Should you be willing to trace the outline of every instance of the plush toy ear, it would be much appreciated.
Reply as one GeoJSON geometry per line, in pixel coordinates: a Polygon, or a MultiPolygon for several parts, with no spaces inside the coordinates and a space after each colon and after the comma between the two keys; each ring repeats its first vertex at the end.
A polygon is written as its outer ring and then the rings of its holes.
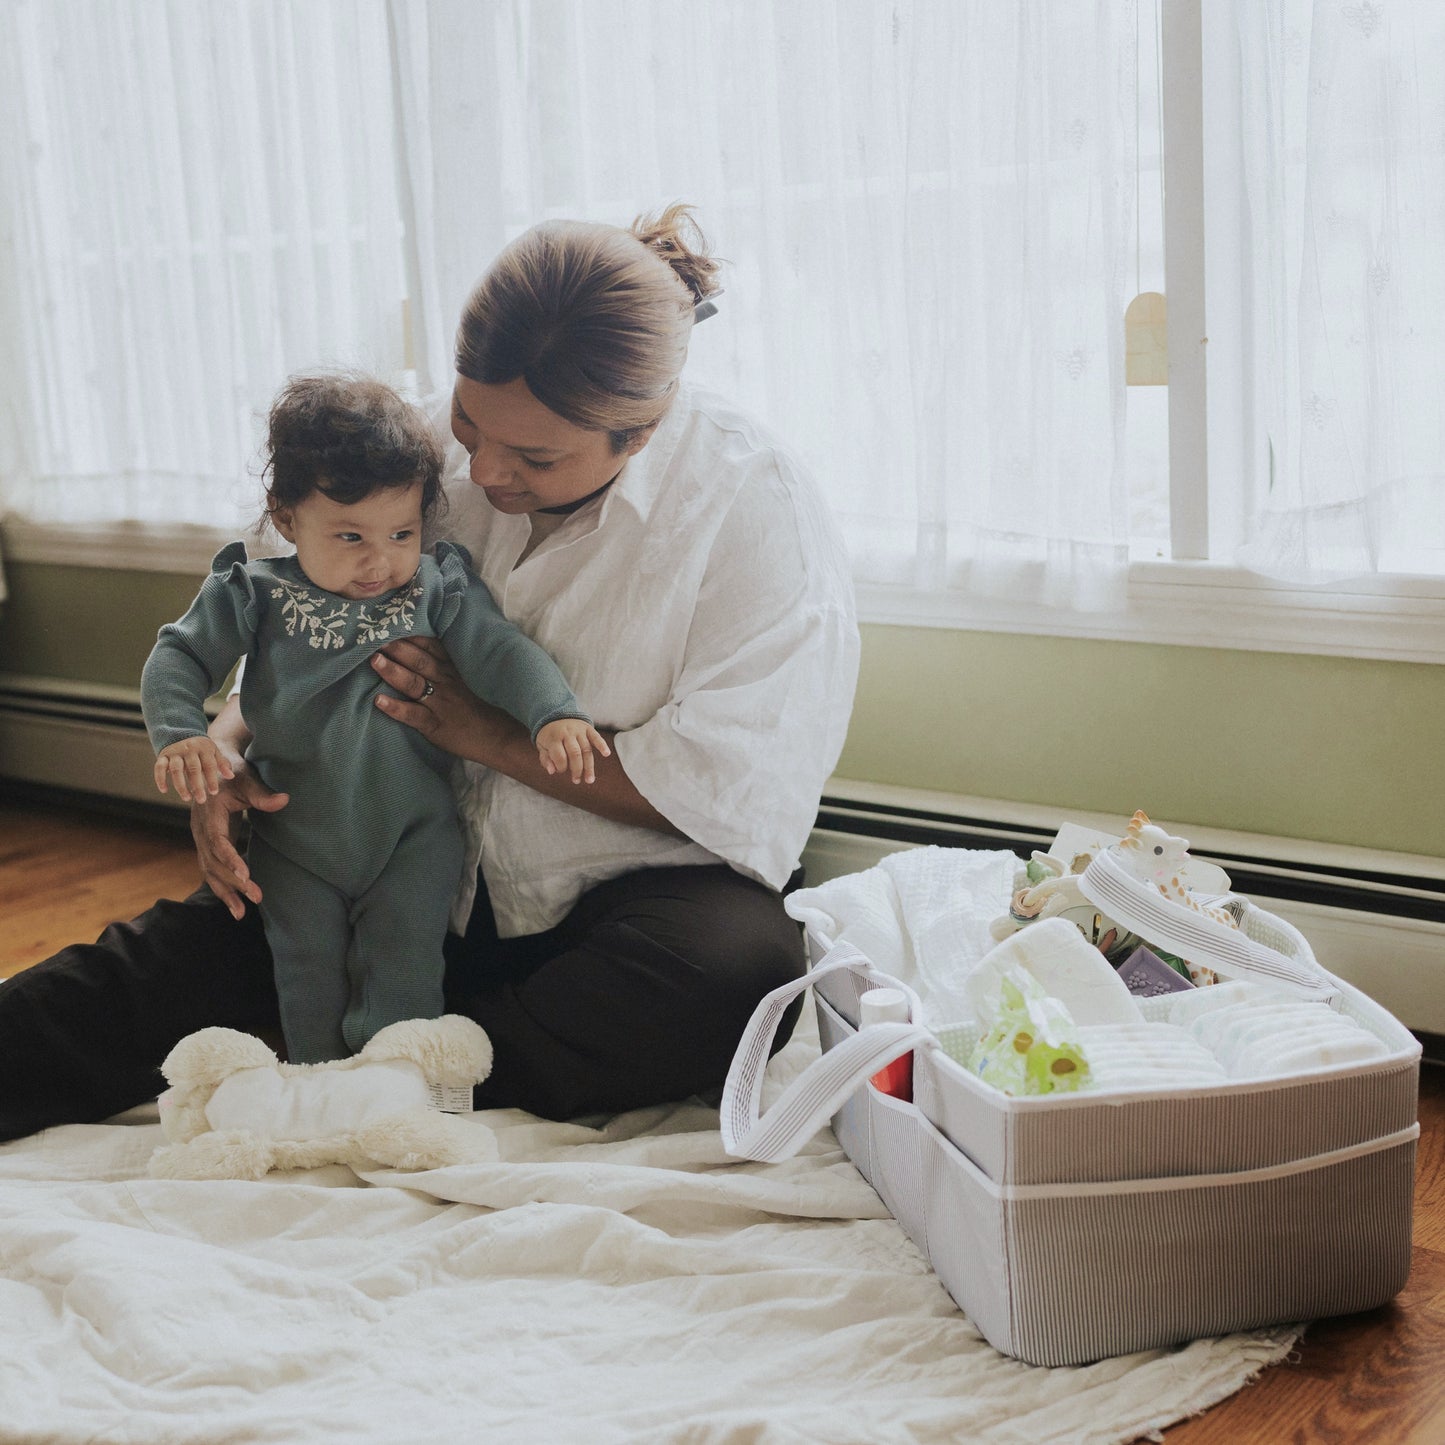
{"type": "Polygon", "coordinates": [[[162,1073],[171,1085],[185,1088],[214,1087],[231,1074],[247,1068],[277,1066],[277,1055],[258,1038],[227,1028],[209,1027],[187,1036],[175,1045],[162,1064],[162,1073]]]}
{"type": "Polygon", "coordinates": [[[403,1060],[415,1063],[429,1082],[453,1086],[469,1086],[483,1081],[490,1073],[493,1060],[492,1046],[484,1030],[472,1020],[458,1015],[445,1015],[439,1018],[406,1020],[382,1028],[363,1048],[357,1058],[364,1061],[403,1060]]]}
{"type": "Polygon", "coordinates": [[[171,1143],[183,1143],[209,1131],[210,1126],[205,1113],[205,1102],[211,1091],[174,1086],[160,1094],[157,1101],[163,1136],[171,1143]]]}

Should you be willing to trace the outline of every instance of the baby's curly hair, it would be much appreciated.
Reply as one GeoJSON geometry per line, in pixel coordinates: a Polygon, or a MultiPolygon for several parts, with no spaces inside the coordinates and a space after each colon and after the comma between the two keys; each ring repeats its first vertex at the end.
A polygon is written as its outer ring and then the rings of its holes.
{"type": "Polygon", "coordinates": [[[380,380],[354,371],[297,375],[289,379],[270,408],[265,452],[266,508],[268,516],[281,507],[293,507],[317,490],[342,505],[355,503],[379,490],[422,484],[422,518],[430,518],[441,499],[442,450],[425,415],[380,380]]]}

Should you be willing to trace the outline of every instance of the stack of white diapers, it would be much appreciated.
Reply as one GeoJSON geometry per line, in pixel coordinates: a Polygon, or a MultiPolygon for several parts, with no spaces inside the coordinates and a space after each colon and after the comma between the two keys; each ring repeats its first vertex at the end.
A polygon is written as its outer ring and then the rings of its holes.
{"type": "Polygon", "coordinates": [[[1171,1009],[1170,1020],[1217,1058],[1231,1079],[1240,1080],[1301,1073],[1337,1065],[1366,1062],[1388,1054],[1388,1046],[1360,1024],[1323,1003],[1296,999],[1264,985],[1240,979],[1181,996],[1171,1009]]]}
{"type": "Polygon", "coordinates": [[[1150,1023],[1142,1021],[1132,1024],[1115,1024],[1080,1028],[1080,1041],[1089,1064],[1091,1085],[1094,1090],[1181,1089],[1217,1086],[1228,1082],[1229,1076],[1217,1056],[1182,1028],[1168,1023],[1150,1023]]]}
{"type": "Polygon", "coordinates": [[[1210,1050],[1177,1025],[1146,1022],[1137,1001],[1099,950],[1088,943],[1076,927],[1062,919],[1050,919],[1020,930],[988,953],[967,981],[967,988],[978,1017],[986,1017],[1003,970],[1014,964],[1030,972],[1049,996],[1059,1001],[1077,1026],[1078,1040],[1088,1062],[1088,1090],[1181,1089],[1227,1083],[1226,1072],[1210,1050]]]}
{"type": "Polygon", "coordinates": [[[1020,930],[984,955],[964,984],[977,1019],[990,1018],[1005,970],[1013,966],[1030,972],[1047,995],[1061,1005],[1074,1029],[1088,1069],[1083,1087],[1092,1091],[1180,1090],[1215,1087],[1237,1081],[1303,1073],[1344,1064],[1363,1063],[1388,1055],[1390,1047],[1360,1024],[1321,1001],[1305,1000],[1266,983],[1237,979],[1173,994],[1166,1021],[1149,1021],[1114,969],[1070,922],[1052,918],[1020,930]]]}

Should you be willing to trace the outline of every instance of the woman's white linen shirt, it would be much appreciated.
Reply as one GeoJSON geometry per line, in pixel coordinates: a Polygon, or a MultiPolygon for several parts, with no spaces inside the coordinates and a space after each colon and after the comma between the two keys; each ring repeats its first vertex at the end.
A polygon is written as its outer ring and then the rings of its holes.
{"type": "Polygon", "coordinates": [[[684,387],[653,436],[600,499],[573,513],[518,566],[531,529],[528,517],[497,513],[468,478],[468,456],[454,441],[448,449],[443,534],[463,544],[503,612],[550,653],[599,727],[616,730],[616,753],[634,786],[685,838],[616,822],[564,804],[490,769],[466,763],[461,805],[470,849],[452,926],[464,928],[479,860],[502,937],[540,932],[559,922],[587,887],[638,868],[723,862],[778,889],[794,868],[815,820],[819,797],[842,749],[857,679],[859,643],[845,547],[815,484],[795,459],[749,417],[714,395],[684,387]]]}

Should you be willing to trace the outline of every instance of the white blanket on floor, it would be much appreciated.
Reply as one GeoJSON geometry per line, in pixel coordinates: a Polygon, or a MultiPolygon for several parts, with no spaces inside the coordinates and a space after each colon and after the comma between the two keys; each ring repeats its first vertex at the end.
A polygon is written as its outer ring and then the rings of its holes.
{"type": "MultiPolygon", "coordinates": [[[[511,1110],[484,1115],[499,1134],[500,1163],[410,1175],[325,1169],[249,1183],[153,1181],[144,1167],[160,1136],[152,1106],[111,1125],[62,1127],[0,1148],[0,1442],[277,1445],[406,1445],[410,1442],[744,1442],[966,1441],[1072,1445],[1127,1441],[1221,1400],[1291,1346],[1291,1329],[1234,1336],[1069,1369],[1035,1369],[1003,1358],[982,1341],[826,1130],[793,1162],[768,1166],[725,1157],[714,1112],[696,1102],[626,1114],[596,1127],[550,1124],[511,1110]]],[[[773,1069],[784,1081],[817,1052],[810,1014],[773,1069]]]]}

